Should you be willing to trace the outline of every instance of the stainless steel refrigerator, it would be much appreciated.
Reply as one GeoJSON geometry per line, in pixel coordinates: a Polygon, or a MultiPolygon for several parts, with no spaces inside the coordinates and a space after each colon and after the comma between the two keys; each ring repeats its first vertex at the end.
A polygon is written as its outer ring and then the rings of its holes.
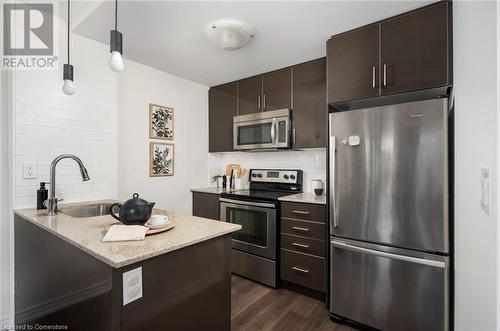
{"type": "Polygon", "coordinates": [[[447,330],[449,326],[449,243],[448,150],[448,99],[443,98],[386,106],[331,113],[329,117],[329,140],[330,280],[330,311],[332,316],[352,320],[381,330],[447,330]]]}

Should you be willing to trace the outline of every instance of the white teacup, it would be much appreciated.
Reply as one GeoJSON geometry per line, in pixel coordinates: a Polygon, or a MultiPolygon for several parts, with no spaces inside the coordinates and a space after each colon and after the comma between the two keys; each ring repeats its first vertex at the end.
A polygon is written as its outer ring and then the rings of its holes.
{"type": "Polygon", "coordinates": [[[167,216],[163,215],[152,215],[149,221],[149,225],[150,224],[154,226],[156,225],[160,225],[164,224],[168,222],[168,220],[167,216]]]}

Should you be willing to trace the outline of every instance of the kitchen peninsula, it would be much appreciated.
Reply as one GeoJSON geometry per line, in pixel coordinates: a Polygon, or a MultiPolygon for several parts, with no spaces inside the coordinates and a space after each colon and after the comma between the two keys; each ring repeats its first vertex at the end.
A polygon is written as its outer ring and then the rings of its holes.
{"type": "Polygon", "coordinates": [[[153,213],[166,215],[176,224],[172,230],[146,237],[145,241],[111,242],[102,242],[106,229],[116,221],[109,214],[91,217],[73,217],[65,213],[65,209],[109,204],[114,201],[98,201],[98,202],[62,205],[59,215],[48,216],[46,210],[20,209],[15,212],[16,324],[67,325],[70,330],[139,330],[156,329],[189,330],[201,329],[230,330],[230,304],[231,279],[230,269],[231,233],[242,228],[237,225],[155,209],[153,213]]]}

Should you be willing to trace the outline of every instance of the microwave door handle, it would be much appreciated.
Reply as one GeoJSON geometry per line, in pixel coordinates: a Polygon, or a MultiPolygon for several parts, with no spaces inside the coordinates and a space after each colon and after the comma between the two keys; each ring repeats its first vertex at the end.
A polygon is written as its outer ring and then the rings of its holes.
{"type": "Polygon", "coordinates": [[[276,119],[274,119],[272,120],[271,133],[271,138],[273,145],[276,145],[277,141],[276,143],[276,119]]]}

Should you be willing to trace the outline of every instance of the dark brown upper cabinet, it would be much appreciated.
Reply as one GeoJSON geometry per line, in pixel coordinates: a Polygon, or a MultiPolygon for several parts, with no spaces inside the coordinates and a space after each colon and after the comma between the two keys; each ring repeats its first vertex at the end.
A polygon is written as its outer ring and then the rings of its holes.
{"type": "Polygon", "coordinates": [[[382,87],[382,93],[387,94],[449,85],[449,41],[448,29],[450,25],[448,15],[450,3],[446,2],[441,2],[435,5],[429,6],[385,21],[380,24],[382,87]]]}
{"type": "Polygon", "coordinates": [[[263,83],[262,106],[263,111],[269,111],[283,109],[291,109],[292,87],[291,88],[292,80],[292,69],[288,68],[282,69],[263,74],[263,83]]]}
{"type": "Polygon", "coordinates": [[[294,142],[293,147],[298,149],[305,148],[315,148],[326,147],[327,115],[326,90],[326,58],[322,58],[316,60],[297,65],[293,67],[293,130],[294,142]]]}
{"type": "Polygon", "coordinates": [[[328,103],[378,96],[379,94],[378,68],[379,64],[379,26],[376,24],[361,28],[332,37],[327,43],[328,75],[328,103]]]}
{"type": "Polygon", "coordinates": [[[233,151],[233,116],[242,115],[282,109],[292,109],[293,137],[292,147],[298,149],[326,147],[326,118],[327,114],[326,103],[326,59],[322,58],[294,66],[243,79],[238,81],[210,88],[209,93],[209,152],[224,152],[233,151]]]}
{"type": "Polygon", "coordinates": [[[452,85],[451,54],[451,3],[447,1],[442,1],[386,20],[334,36],[327,43],[328,81],[328,103],[334,103],[371,97],[452,85]]]}
{"type": "Polygon", "coordinates": [[[238,83],[236,82],[226,84],[210,88],[209,93],[209,152],[224,152],[233,150],[233,116],[237,116],[237,97],[238,83]]]}
{"type": "Polygon", "coordinates": [[[260,112],[262,111],[262,75],[256,76],[240,80],[238,90],[238,115],[242,115],[260,112]]]}

